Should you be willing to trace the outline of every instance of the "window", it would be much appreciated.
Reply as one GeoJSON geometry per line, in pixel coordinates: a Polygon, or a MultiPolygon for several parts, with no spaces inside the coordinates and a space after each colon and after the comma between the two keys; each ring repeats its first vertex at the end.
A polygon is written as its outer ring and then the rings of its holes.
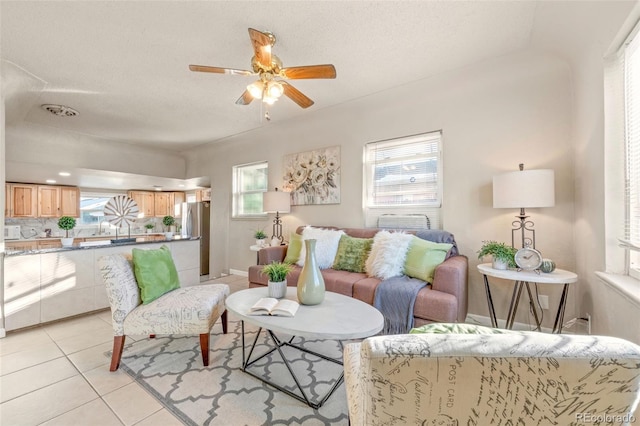
{"type": "Polygon", "coordinates": [[[636,36],[624,47],[624,108],[625,164],[625,192],[626,204],[625,239],[633,249],[629,253],[629,274],[640,279],[640,230],[640,37],[636,36]]]}
{"type": "Polygon", "coordinates": [[[95,193],[81,192],[80,209],[80,216],[79,225],[99,225],[104,219],[104,206],[113,196],[121,194],[113,193],[105,193],[97,192],[95,193]]]}
{"type": "Polygon", "coordinates": [[[442,186],[441,171],[441,131],[369,143],[365,147],[365,184],[364,199],[366,227],[378,227],[378,217],[384,214],[416,214],[427,215],[431,228],[440,228],[441,190],[442,186]]]}
{"type": "Polygon", "coordinates": [[[235,166],[233,168],[233,197],[232,218],[240,218],[264,216],[263,205],[263,193],[267,191],[268,175],[268,162],[259,162],[250,164],[235,166]]]}

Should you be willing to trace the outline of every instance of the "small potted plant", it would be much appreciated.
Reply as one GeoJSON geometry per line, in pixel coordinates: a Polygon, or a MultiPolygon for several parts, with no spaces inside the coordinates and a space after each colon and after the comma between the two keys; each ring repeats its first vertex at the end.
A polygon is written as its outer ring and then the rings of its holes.
{"type": "Polygon", "coordinates": [[[517,266],[514,259],[515,254],[517,250],[513,247],[501,242],[491,241],[483,241],[483,245],[478,252],[478,259],[482,259],[486,255],[492,255],[492,267],[495,269],[501,269],[516,268],[517,266]]]}
{"type": "Polygon", "coordinates": [[[155,226],[153,223],[149,223],[145,224],[146,231],[148,234],[152,233],[152,231],[155,226]]]}
{"type": "Polygon", "coordinates": [[[269,278],[268,285],[268,293],[269,297],[280,298],[284,297],[286,293],[287,283],[286,278],[289,272],[292,270],[293,266],[287,263],[279,262],[274,262],[262,267],[262,273],[266,274],[269,278]]]}
{"type": "Polygon", "coordinates": [[[165,238],[168,239],[172,239],[173,237],[174,232],[172,229],[175,225],[175,220],[173,216],[168,215],[163,217],[162,222],[167,228],[167,232],[165,232],[165,238]]]}
{"type": "Polygon", "coordinates": [[[76,221],[73,217],[67,216],[61,216],[58,221],[58,227],[66,232],[66,237],[61,239],[61,243],[63,247],[69,247],[73,245],[73,237],[69,237],[69,231],[73,229],[76,225],[76,221]]]}
{"type": "Polygon", "coordinates": [[[265,241],[267,237],[266,233],[262,230],[259,230],[255,231],[254,236],[256,244],[257,245],[261,247],[265,245],[265,241]]]}

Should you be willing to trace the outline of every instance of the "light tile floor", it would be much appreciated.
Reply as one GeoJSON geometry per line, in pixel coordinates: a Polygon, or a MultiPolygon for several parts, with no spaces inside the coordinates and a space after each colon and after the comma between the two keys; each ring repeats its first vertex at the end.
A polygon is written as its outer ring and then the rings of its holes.
{"type": "MultiPolygon", "coordinates": [[[[110,310],[7,334],[0,342],[0,425],[59,425],[63,426],[80,425],[181,425],[180,421],[169,412],[123,371],[109,372],[109,359],[104,354],[112,348],[113,336],[110,310]]],[[[248,278],[230,275],[203,283],[227,283],[232,292],[248,288],[248,278]]]]}

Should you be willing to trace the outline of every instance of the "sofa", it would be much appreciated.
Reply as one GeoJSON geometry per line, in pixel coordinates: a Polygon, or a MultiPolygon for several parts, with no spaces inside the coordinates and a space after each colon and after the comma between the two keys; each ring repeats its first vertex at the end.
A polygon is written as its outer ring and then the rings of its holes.
{"type": "MultiPolygon", "coordinates": [[[[420,290],[417,295],[414,306],[414,327],[434,322],[465,322],[467,313],[468,275],[468,260],[466,256],[457,254],[449,257],[436,267],[433,282],[420,290]]],[[[376,288],[382,280],[375,277],[370,277],[363,273],[350,272],[328,268],[322,270],[326,290],[349,296],[373,305],[376,288]]],[[[258,253],[258,264],[250,266],[248,270],[249,287],[267,286],[269,278],[261,272],[263,266],[275,261],[283,261],[286,257],[288,245],[262,248],[258,253]]],[[[382,229],[374,228],[349,228],[323,227],[329,229],[342,230],[346,235],[357,238],[372,238],[382,229]]],[[[287,286],[296,286],[302,267],[295,265],[287,277],[287,286]]],[[[295,233],[302,234],[304,227],[298,227],[295,233]]]]}
{"type": "Polygon", "coordinates": [[[624,340],[605,336],[557,335],[533,332],[510,332],[498,334],[411,334],[370,337],[359,343],[348,343],[343,350],[345,379],[350,425],[414,424],[429,425],[572,425],[595,424],[633,424],[637,420],[640,395],[640,347],[624,340]]]}

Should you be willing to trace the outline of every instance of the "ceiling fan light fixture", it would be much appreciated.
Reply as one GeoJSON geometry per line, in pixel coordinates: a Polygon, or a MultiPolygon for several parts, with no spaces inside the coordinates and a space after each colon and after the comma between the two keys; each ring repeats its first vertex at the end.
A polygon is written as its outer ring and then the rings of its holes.
{"type": "Polygon", "coordinates": [[[264,86],[262,82],[260,81],[256,81],[247,86],[247,90],[251,95],[254,99],[261,99],[263,94],[264,86]]]}
{"type": "Polygon", "coordinates": [[[269,105],[273,105],[278,99],[278,98],[265,95],[263,98],[263,102],[267,103],[269,105]]]}
{"type": "Polygon", "coordinates": [[[268,84],[267,90],[267,94],[269,97],[277,99],[278,98],[284,93],[283,85],[276,81],[270,81],[268,84]]]}

